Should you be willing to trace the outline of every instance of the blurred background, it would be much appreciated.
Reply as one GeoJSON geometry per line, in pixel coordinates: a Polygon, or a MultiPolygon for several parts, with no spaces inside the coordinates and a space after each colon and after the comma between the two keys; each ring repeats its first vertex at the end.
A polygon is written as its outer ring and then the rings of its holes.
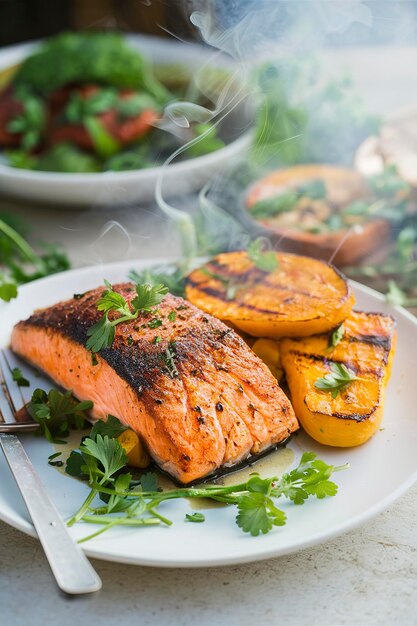
{"type": "MultiPolygon", "coordinates": [[[[45,0],[0,0],[0,45],[4,46],[23,41],[49,36],[66,29],[74,30],[93,29],[115,29],[127,32],[135,32],[167,37],[172,33],[177,37],[189,40],[202,40],[197,30],[190,22],[189,17],[192,10],[204,5],[227,29],[240,18],[244,12],[257,4],[257,0],[211,0],[199,2],[195,0],[56,0],[52,2],[45,0]]],[[[370,7],[373,15],[373,25],[357,23],[350,26],[347,33],[328,34],[327,43],[333,46],[348,45],[377,45],[392,44],[403,45],[417,41],[417,6],[415,0],[365,0],[361,5],[370,7]]],[[[288,2],[272,2],[274,6],[274,12],[280,14],[280,19],[288,29],[293,22],[301,18],[297,11],[288,12],[288,2]]],[[[308,2],[303,2],[304,10],[308,10],[308,2]]]]}

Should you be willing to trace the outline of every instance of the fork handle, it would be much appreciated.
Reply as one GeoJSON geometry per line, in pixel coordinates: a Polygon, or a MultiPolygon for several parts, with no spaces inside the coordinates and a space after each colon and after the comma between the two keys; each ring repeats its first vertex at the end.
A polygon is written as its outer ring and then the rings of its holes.
{"type": "Polygon", "coordinates": [[[93,592],[99,590],[102,585],[101,580],[78,545],[74,542],[56,508],[49,498],[41,481],[18,438],[15,435],[0,433],[0,444],[22,495],[43,548],[59,588],[67,594],[81,594],[93,592]]]}

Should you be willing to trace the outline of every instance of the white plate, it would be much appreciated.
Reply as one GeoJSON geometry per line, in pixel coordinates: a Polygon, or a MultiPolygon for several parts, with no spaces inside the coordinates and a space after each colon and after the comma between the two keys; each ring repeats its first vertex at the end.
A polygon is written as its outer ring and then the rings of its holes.
{"type": "MultiPolygon", "coordinates": [[[[304,434],[292,439],[289,445],[298,460],[302,450],[312,450],[331,464],[351,463],[351,469],[335,475],[340,490],[338,496],[321,501],[311,500],[301,507],[283,503],[289,519],[286,526],[275,529],[267,535],[254,538],[241,532],[234,522],[235,512],[232,507],[207,510],[205,524],[184,523],[184,514],[191,511],[187,501],[168,502],[162,505],[167,516],[174,520],[174,526],[139,529],[113,529],[83,545],[88,555],[101,559],[162,567],[198,567],[250,562],[293,552],[329,539],[362,524],[381,511],[409,488],[417,478],[417,387],[415,378],[417,346],[417,320],[406,311],[388,306],[380,294],[354,283],[358,309],[395,314],[398,324],[398,347],[387,395],[383,428],[364,446],[351,449],[333,449],[318,445],[304,434]]],[[[31,314],[34,308],[49,305],[100,284],[105,276],[110,282],[125,280],[128,270],[158,262],[130,261],[71,271],[35,282],[20,288],[18,300],[0,306],[0,345],[7,345],[13,325],[31,314]]],[[[59,473],[46,463],[51,450],[50,444],[31,435],[21,438],[29,455],[62,515],[68,518],[78,507],[89,489],[84,484],[59,473]]],[[[4,458],[0,458],[0,518],[29,535],[36,535],[4,458]]],[[[79,524],[70,530],[77,539],[91,533],[91,526],[79,524]]]]}
{"type": "MultiPolygon", "coordinates": [[[[136,202],[145,203],[153,200],[158,177],[163,173],[163,192],[165,196],[179,195],[200,189],[213,175],[224,168],[230,160],[245,153],[248,149],[251,141],[252,133],[249,129],[251,125],[251,117],[247,105],[243,102],[228,117],[227,133],[235,138],[223,148],[203,156],[173,163],[166,168],[156,167],[136,171],[89,173],[80,174],[72,173],[37,172],[14,168],[0,163],[0,193],[10,195],[34,202],[43,202],[77,208],[84,206],[106,206],[123,205],[136,202]]],[[[222,55],[202,46],[148,36],[129,36],[128,41],[156,65],[173,64],[179,63],[189,69],[191,75],[204,65],[216,67],[231,67],[230,61],[222,55]]],[[[30,43],[0,49],[0,70],[16,65],[31,52],[36,44],[30,43]]]]}

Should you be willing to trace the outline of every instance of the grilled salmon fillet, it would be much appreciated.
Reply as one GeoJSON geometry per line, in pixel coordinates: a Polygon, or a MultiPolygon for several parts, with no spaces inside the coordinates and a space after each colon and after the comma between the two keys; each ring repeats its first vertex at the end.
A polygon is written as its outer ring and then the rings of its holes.
{"type": "MultiPolygon", "coordinates": [[[[99,419],[111,413],[140,435],[151,456],[160,467],[182,483],[188,483],[211,474],[224,467],[229,467],[286,439],[298,426],[291,404],[268,369],[236,333],[221,322],[182,299],[168,293],[156,311],[141,314],[137,320],[117,325],[113,345],[100,351],[95,360],[86,348],[87,330],[102,316],[95,306],[104,289],[98,288],[75,298],[35,312],[29,319],[18,323],[13,330],[11,345],[15,352],[43,370],[62,387],[72,389],[75,396],[81,400],[88,399],[94,402],[92,416],[99,419]]],[[[135,295],[134,284],[127,283],[113,286],[129,303],[135,295]]]]}
{"type": "Polygon", "coordinates": [[[385,389],[390,375],[396,339],[395,322],[392,317],[377,313],[352,312],[345,321],[343,339],[333,347],[329,346],[329,335],[325,334],[299,339],[283,339],[280,344],[282,362],[286,375],[295,412],[303,427],[314,439],[324,444],[340,447],[346,447],[360,445],[369,439],[379,428],[383,415],[385,389]],[[334,398],[330,392],[315,387],[317,380],[331,373],[331,367],[333,363],[341,364],[348,368],[358,378],[340,390],[334,398]]]}

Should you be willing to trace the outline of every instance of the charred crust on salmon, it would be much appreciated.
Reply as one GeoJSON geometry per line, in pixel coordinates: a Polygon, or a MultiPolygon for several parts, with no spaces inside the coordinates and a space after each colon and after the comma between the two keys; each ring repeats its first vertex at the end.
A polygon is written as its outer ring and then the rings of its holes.
{"type": "MultiPolygon", "coordinates": [[[[184,485],[212,474],[225,465],[233,467],[252,455],[268,450],[288,437],[298,426],[291,405],[267,367],[250,349],[242,338],[216,318],[179,298],[169,294],[150,312],[141,312],[135,321],[122,321],[115,326],[115,335],[111,345],[97,352],[98,367],[93,366],[90,353],[86,347],[88,330],[102,317],[96,304],[105,289],[99,288],[86,293],[82,298],[59,303],[47,309],[37,311],[27,320],[18,324],[12,333],[12,349],[45,371],[60,385],[72,389],[77,398],[94,400],[93,417],[104,417],[109,413],[117,416],[142,437],[150,454],[158,466],[184,485]],[[59,366],[57,353],[63,353],[71,368],[59,366]],[[183,312],[173,323],[167,316],[176,309],[183,312]],[[149,323],[156,319],[161,322],[154,330],[149,323]],[[248,409],[250,402],[257,410],[248,409]]],[[[131,283],[112,286],[129,303],[136,294],[131,283]]]]}

